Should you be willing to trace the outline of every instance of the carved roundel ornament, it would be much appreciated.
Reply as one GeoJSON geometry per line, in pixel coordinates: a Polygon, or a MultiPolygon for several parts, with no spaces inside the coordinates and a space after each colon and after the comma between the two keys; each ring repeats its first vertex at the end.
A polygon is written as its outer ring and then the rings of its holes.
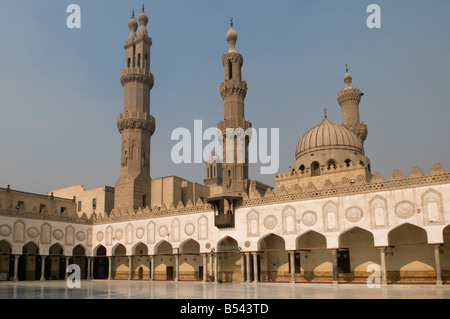
{"type": "Polygon", "coordinates": [[[358,222],[362,219],[363,215],[363,213],[361,209],[358,207],[355,206],[351,207],[346,211],[345,216],[348,221],[354,223],[358,222]]]}
{"type": "Polygon", "coordinates": [[[309,211],[310,212],[305,212],[302,217],[302,221],[304,225],[309,226],[314,226],[317,221],[317,216],[315,212],[309,211]]]}
{"type": "Polygon", "coordinates": [[[144,232],[145,234],[143,227],[142,229],[141,227],[137,229],[136,232],[136,236],[138,239],[142,239],[144,236],[144,232]]]}
{"type": "Polygon", "coordinates": [[[277,220],[275,216],[272,215],[268,215],[264,220],[264,224],[265,228],[269,230],[273,230],[277,225],[277,220]]]}
{"type": "Polygon", "coordinates": [[[195,226],[191,223],[187,224],[185,227],[185,231],[186,235],[190,236],[191,235],[193,234],[195,230],[195,226]]]}
{"type": "Polygon", "coordinates": [[[413,204],[407,201],[404,201],[397,204],[395,211],[396,215],[399,217],[403,219],[407,219],[413,216],[414,214],[414,208],[413,204]]]}
{"type": "Polygon", "coordinates": [[[53,237],[57,240],[61,240],[63,238],[64,234],[62,230],[58,229],[56,229],[53,233],[53,237]]]}
{"type": "Polygon", "coordinates": [[[166,236],[168,234],[168,230],[166,226],[161,226],[159,229],[159,235],[162,237],[166,236]]]}
{"type": "Polygon", "coordinates": [[[4,225],[0,226],[0,234],[1,236],[5,236],[5,237],[9,235],[11,232],[11,227],[7,225],[4,225]]]}
{"type": "Polygon", "coordinates": [[[37,229],[38,228],[32,227],[28,229],[27,232],[28,237],[33,238],[34,238],[38,237],[39,233],[39,230],[37,229]]]}
{"type": "Polygon", "coordinates": [[[76,233],[76,239],[79,241],[84,241],[86,237],[86,234],[82,231],[80,231],[76,233]]]}
{"type": "Polygon", "coordinates": [[[103,232],[99,231],[101,232],[98,232],[96,236],[97,240],[97,241],[101,242],[103,240],[104,236],[103,232]]]}

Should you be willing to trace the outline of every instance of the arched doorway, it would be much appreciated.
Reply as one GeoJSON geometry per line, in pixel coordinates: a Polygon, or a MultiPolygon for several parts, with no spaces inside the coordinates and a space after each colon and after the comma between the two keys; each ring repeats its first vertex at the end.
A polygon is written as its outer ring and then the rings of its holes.
{"type": "Polygon", "coordinates": [[[258,245],[260,253],[258,256],[257,264],[258,268],[259,280],[264,281],[290,281],[289,255],[285,248],[285,240],[279,236],[274,234],[270,234],[259,241],[258,245]]]}
{"type": "Polygon", "coordinates": [[[96,279],[106,279],[108,278],[109,270],[109,261],[107,256],[106,258],[106,249],[104,246],[100,245],[96,250],[94,258],[93,273],[93,278],[96,279]]]}
{"type": "Polygon", "coordinates": [[[333,272],[331,260],[331,254],[329,250],[327,250],[327,242],[325,236],[314,231],[308,231],[297,238],[296,243],[296,248],[300,255],[300,281],[317,282],[332,281],[333,276],[333,272]]]}
{"type": "Polygon", "coordinates": [[[19,258],[18,263],[18,280],[39,280],[41,273],[41,257],[39,254],[39,248],[34,242],[30,242],[24,245],[22,250],[22,254],[19,258]]]}
{"type": "Polygon", "coordinates": [[[239,249],[238,242],[234,238],[227,236],[217,243],[217,251],[219,254],[219,261],[220,259],[219,268],[219,279],[223,282],[240,281],[242,276],[241,271],[241,257],[239,253],[239,249]]]}
{"type": "Polygon", "coordinates": [[[450,225],[443,229],[443,243],[439,248],[441,265],[442,281],[445,282],[449,282],[450,280],[450,225]]]}
{"type": "Polygon", "coordinates": [[[65,277],[65,272],[66,258],[63,253],[63,248],[60,244],[56,243],[49,248],[49,254],[45,260],[45,275],[44,273],[45,280],[63,280],[65,277]]]}
{"type": "Polygon", "coordinates": [[[174,262],[173,249],[171,244],[164,240],[160,242],[155,246],[155,254],[158,255],[154,257],[155,263],[155,280],[174,280],[174,262]]]}
{"type": "Polygon", "coordinates": [[[413,282],[436,281],[435,263],[433,247],[428,244],[427,235],[425,230],[417,226],[408,223],[397,227],[388,233],[388,240],[389,246],[386,251],[387,280],[393,282],[413,282]]]}
{"type": "Polygon", "coordinates": [[[367,281],[368,276],[372,275],[372,271],[367,272],[369,265],[376,264],[380,266],[381,263],[378,249],[374,247],[374,237],[372,233],[359,227],[355,227],[346,231],[339,236],[339,248],[337,255],[339,279],[350,282],[353,281],[367,281]]]}
{"type": "Polygon", "coordinates": [[[9,280],[14,277],[14,257],[11,255],[12,249],[11,245],[5,240],[1,240],[0,243],[0,281],[9,280]]]}
{"type": "Polygon", "coordinates": [[[126,251],[126,247],[121,244],[119,244],[112,248],[112,255],[113,257],[111,265],[112,269],[111,270],[111,274],[112,278],[117,279],[129,279],[130,271],[129,267],[129,263],[126,251]]]}
{"type": "Polygon", "coordinates": [[[77,246],[73,248],[72,255],[69,260],[69,264],[76,264],[80,267],[81,275],[81,279],[86,279],[87,277],[87,273],[88,263],[87,259],[85,255],[85,248],[81,245],[77,245],[77,246]]]}
{"type": "Polygon", "coordinates": [[[203,267],[202,260],[199,256],[200,252],[200,244],[196,241],[192,239],[188,239],[180,245],[179,250],[180,255],[179,258],[179,280],[199,280],[201,275],[203,274],[203,267]]]}
{"type": "Polygon", "coordinates": [[[140,242],[132,249],[133,253],[132,270],[133,278],[137,278],[140,280],[146,280],[150,279],[150,260],[148,252],[148,246],[141,242],[140,242]]]}

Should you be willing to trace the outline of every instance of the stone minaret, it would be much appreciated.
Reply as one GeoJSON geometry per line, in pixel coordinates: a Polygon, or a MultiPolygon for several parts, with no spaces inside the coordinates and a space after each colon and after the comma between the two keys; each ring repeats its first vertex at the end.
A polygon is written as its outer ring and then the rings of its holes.
{"type": "Polygon", "coordinates": [[[115,185],[115,198],[114,209],[124,211],[134,211],[141,207],[150,206],[151,194],[150,161],[150,141],[155,129],[155,120],[150,114],[150,91],[154,84],[154,78],[150,70],[150,48],[153,40],[148,36],[147,28],[148,18],[142,6],[142,12],[138,18],[140,27],[137,35],[138,24],[133,15],[128,24],[131,34],[124,47],[126,55],[125,68],[121,73],[121,83],[124,88],[124,101],[123,112],[118,116],[117,126],[121,135],[121,174],[115,185]]]}
{"type": "Polygon", "coordinates": [[[229,52],[223,55],[222,62],[224,68],[225,80],[220,87],[220,91],[224,105],[224,120],[217,125],[223,136],[223,163],[222,167],[223,171],[223,182],[222,187],[224,193],[231,192],[248,192],[249,181],[248,174],[248,151],[249,137],[242,134],[239,136],[231,136],[234,140],[234,159],[230,161],[231,155],[226,153],[231,153],[226,146],[227,129],[241,129],[245,132],[249,128],[251,128],[251,123],[245,120],[244,107],[244,102],[247,91],[247,83],[241,79],[241,71],[243,63],[243,59],[242,55],[236,52],[235,47],[238,37],[236,32],[233,28],[233,22],[231,19],[231,27],[226,36],[227,41],[229,45],[229,52]],[[238,148],[238,142],[245,145],[244,154],[237,152],[243,148],[238,148]],[[242,155],[244,160],[239,160],[238,155],[242,155]]]}
{"type": "Polygon", "coordinates": [[[352,87],[352,76],[348,72],[348,67],[346,67],[346,73],[344,78],[345,88],[338,93],[337,98],[342,110],[342,126],[348,129],[356,135],[360,139],[362,143],[366,140],[367,134],[367,128],[366,124],[360,122],[359,109],[359,105],[361,98],[363,95],[360,90],[352,87]]]}

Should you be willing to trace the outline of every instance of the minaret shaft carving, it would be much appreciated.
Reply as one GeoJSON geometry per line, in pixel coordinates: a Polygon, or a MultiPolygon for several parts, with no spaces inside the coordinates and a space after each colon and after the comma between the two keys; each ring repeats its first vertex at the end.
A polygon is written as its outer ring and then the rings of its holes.
{"type": "Polygon", "coordinates": [[[140,207],[144,208],[150,204],[151,194],[150,161],[150,151],[151,137],[155,130],[155,119],[150,114],[150,92],[154,84],[154,78],[150,70],[150,48],[152,44],[152,39],[148,37],[146,26],[148,22],[148,18],[144,11],[138,16],[140,27],[139,34],[136,35],[138,25],[133,16],[128,25],[131,31],[129,39],[124,46],[126,55],[125,68],[121,73],[120,79],[124,90],[123,112],[117,117],[117,126],[121,136],[121,173],[115,188],[115,209],[122,210],[136,210],[140,207]]]}

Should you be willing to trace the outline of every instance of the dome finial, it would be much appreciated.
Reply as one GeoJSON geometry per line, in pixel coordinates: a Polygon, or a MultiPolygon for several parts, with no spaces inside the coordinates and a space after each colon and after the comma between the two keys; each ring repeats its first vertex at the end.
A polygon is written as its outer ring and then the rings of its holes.
{"type": "Polygon", "coordinates": [[[226,36],[227,41],[229,45],[229,53],[236,52],[235,47],[238,37],[237,33],[236,32],[233,28],[234,23],[233,22],[233,17],[232,19],[231,17],[230,22],[231,27],[226,36]]]}
{"type": "Polygon", "coordinates": [[[132,17],[134,20],[135,16],[135,11],[133,9],[132,13],[132,17]]]}
{"type": "Polygon", "coordinates": [[[348,73],[348,64],[346,62],[346,73],[348,73]]]}
{"type": "Polygon", "coordinates": [[[346,86],[346,88],[351,88],[352,81],[352,77],[349,73],[348,68],[348,64],[346,64],[346,73],[344,77],[344,82],[346,86]]]}
{"type": "Polygon", "coordinates": [[[144,4],[142,4],[142,12],[145,12],[144,4]]]}
{"type": "Polygon", "coordinates": [[[324,113],[324,117],[326,120],[327,116],[327,108],[325,108],[323,109],[324,113]]]}

